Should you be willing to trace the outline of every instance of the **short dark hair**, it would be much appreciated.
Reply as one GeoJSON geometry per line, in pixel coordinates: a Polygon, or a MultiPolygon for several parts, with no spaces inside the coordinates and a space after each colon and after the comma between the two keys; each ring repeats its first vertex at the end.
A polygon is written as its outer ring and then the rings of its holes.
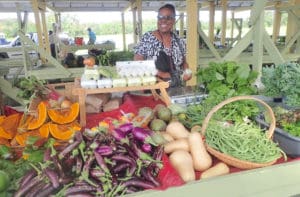
{"type": "Polygon", "coordinates": [[[174,15],[175,18],[176,12],[174,5],[170,4],[166,4],[162,6],[161,6],[158,11],[161,11],[163,9],[169,9],[174,15]]]}

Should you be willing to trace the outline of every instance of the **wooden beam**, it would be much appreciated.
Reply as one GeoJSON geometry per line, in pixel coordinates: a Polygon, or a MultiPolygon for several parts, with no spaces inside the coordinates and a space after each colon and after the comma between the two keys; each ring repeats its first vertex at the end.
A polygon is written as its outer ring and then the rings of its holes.
{"type": "Polygon", "coordinates": [[[206,35],[201,28],[200,23],[199,21],[198,26],[198,33],[203,40],[206,44],[211,52],[217,60],[221,60],[221,57],[217,50],[215,48],[213,44],[211,43],[209,39],[206,35]]]}
{"type": "Polygon", "coordinates": [[[221,0],[222,10],[222,22],[221,26],[222,24],[221,29],[222,27],[221,32],[221,45],[224,46],[225,46],[226,37],[227,21],[227,0],[221,0]]]}
{"type": "Polygon", "coordinates": [[[3,93],[20,104],[24,106],[25,106],[24,100],[20,98],[17,96],[18,92],[19,92],[21,91],[17,88],[12,86],[12,84],[8,81],[1,77],[0,78],[0,88],[2,93],[3,93]]]}
{"type": "MultiPolygon", "coordinates": [[[[199,44],[197,30],[198,22],[198,20],[194,20],[199,18],[198,13],[199,13],[197,0],[188,0],[186,1],[187,15],[187,62],[189,65],[189,67],[195,75],[196,71],[197,73],[198,63],[198,50],[199,44]]],[[[196,76],[194,75],[191,80],[188,81],[187,85],[196,85],[197,81],[196,76]]]]}
{"type": "Polygon", "coordinates": [[[127,47],[126,46],[126,34],[125,21],[124,12],[121,12],[121,16],[122,28],[122,32],[123,46],[123,51],[126,51],[127,47]]]}
{"type": "Polygon", "coordinates": [[[285,62],[285,60],[274,43],[266,31],[267,30],[264,30],[263,41],[263,43],[267,51],[272,58],[275,64],[281,64],[285,62]]]}
{"type": "Polygon", "coordinates": [[[215,23],[214,19],[215,21],[214,15],[215,17],[215,5],[214,1],[209,1],[209,32],[208,36],[209,34],[209,38],[212,44],[214,41],[215,34],[214,33],[215,23]]]}
{"type": "Polygon", "coordinates": [[[281,13],[279,9],[279,6],[282,4],[280,3],[282,2],[279,1],[275,2],[274,18],[273,21],[273,30],[272,39],[275,44],[277,40],[277,39],[279,35],[280,30],[281,18],[281,13]]]}
{"type": "Polygon", "coordinates": [[[255,0],[251,14],[250,25],[251,23],[254,27],[253,46],[253,58],[252,63],[253,69],[257,71],[258,72],[258,76],[255,84],[260,90],[263,86],[261,80],[261,72],[263,60],[264,47],[263,44],[264,30],[265,32],[264,25],[264,9],[261,9],[262,6],[264,8],[267,1],[265,0],[255,0]]]}
{"type": "Polygon", "coordinates": [[[243,50],[247,48],[251,42],[253,38],[253,28],[251,28],[241,40],[239,40],[237,44],[222,58],[224,62],[225,61],[231,61],[236,60],[237,57],[241,54],[243,50]]]}

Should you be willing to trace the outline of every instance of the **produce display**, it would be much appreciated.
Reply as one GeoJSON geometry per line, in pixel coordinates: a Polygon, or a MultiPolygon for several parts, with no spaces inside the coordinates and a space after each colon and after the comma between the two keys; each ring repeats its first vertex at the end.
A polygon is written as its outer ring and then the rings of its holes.
{"type": "MultiPolygon", "coordinates": [[[[154,61],[147,60],[143,61],[117,61],[115,66],[104,66],[92,65],[95,61],[86,61],[86,65],[83,74],[81,78],[81,87],[90,89],[99,88],[123,87],[130,86],[152,85],[156,83],[156,78],[155,76],[157,71],[155,67],[154,61]]],[[[87,59],[93,59],[92,57],[87,59]]]]}
{"type": "MultiPolygon", "coordinates": [[[[261,106],[255,102],[247,100],[230,103],[215,112],[207,127],[203,123],[211,110],[222,101],[238,95],[251,95],[259,93],[252,84],[258,74],[246,66],[231,62],[222,63],[212,63],[208,68],[200,69],[197,74],[199,82],[207,95],[199,104],[191,104],[186,106],[174,103],[167,106],[163,104],[156,104],[151,107],[147,106],[139,107],[136,111],[130,106],[126,113],[120,109],[121,115],[109,112],[97,122],[96,126],[81,128],[77,121],[80,108],[78,102],[72,102],[66,98],[50,99],[38,102],[34,113],[18,113],[7,116],[0,116],[0,196],[99,196],[111,197],[116,196],[121,196],[145,190],[152,190],[165,188],[161,173],[164,169],[165,165],[169,165],[176,174],[176,179],[180,179],[183,184],[198,180],[222,176],[234,171],[245,170],[220,159],[207,149],[212,147],[226,155],[245,161],[260,163],[286,161],[286,154],[279,144],[275,143],[272,138],[266,136],[266,129],[254,121],[262,112],[261,106]],[[200,132],[205,128],[205,132],[200,132]]],[[[150,71],[142,70],[138,62],[117,62],[115,67],[107,66],[96,66],[94,60],[86,60],[87,69],[91,69],[84,73],[81,83],[86,88],[104,88],[143,85],[143,81],[152,84],[147,79],[146,75],[155,75],[155,70],[150,71]],[[90,85],[88,80],[96,82],[90,85]]],[[[291,128],[292,132],[298,132],[299,112],[291,114],[291,110],[277,112],[274,107],[277,123],[286,129],[291,128]]],[[[172,179],[170,172],[162,175],[172,179]]]]}

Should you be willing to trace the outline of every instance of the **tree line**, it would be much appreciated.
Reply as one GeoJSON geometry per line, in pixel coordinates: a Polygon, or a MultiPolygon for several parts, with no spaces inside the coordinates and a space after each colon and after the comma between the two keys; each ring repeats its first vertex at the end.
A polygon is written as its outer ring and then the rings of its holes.
{"type": "MultiPolygon", "coordinates": [[[[74,15],[68,14],[64,14],[62,18],[62,31],[68,33],[70,37],[83,36],[87,36],[87,30],[86,32],[87,27],[92,27],[93,31],[98,35],[105,35],[122,34],[122,26],[121,21],[118,21],[106,23],[98,23],[92,22],[84,24],[80,23],[79,18],[74,15]]],[[[18,24],[16,19],[2,19],[0,22],[0,32],[4,32],[7,38],[14,38],[17,34],[18,28],[18,24]]],[[[144,19],[143,22],[143,32],[149,31],[155,29],[156,29],[156,19],[144,19]]],[[[267,11],[265,14],[265,27],[272,27],[273,23],[273,16],[272,12],[267,11]]],[[[135,31],[133,25],[131,21],[127,21],[125,24],[125,30],[126,34],[131,34],[135,31]]],[[[50,15],[47,18],[47,24],[48,30],[52,30],[52,25],[55,21],[54,16],[50,15]]],[[[34,22],[29,21],[27,25],[27,32],[36,32],[36,27],[34,22]]],[[[209,22],[201,22],[201,28],[204,30],[208,30],[209,26],[209,22]]],[[[287,14],[282,15],[281,25],[287,25],[287,14]]],[[[244,18],[243,26],[248,28],[248,22],[247,22],[249,18],[244,18]]],[[[215,25],[215,29],[220,28],[222,23],[216,21],[215,25]]],[[[229,29],[232,27],[230,26],[231,22],[230,19],[228,19],[227,24],[227,28],[229,29]]],[[[179,30],[179,23],[177,28],[179,30]]]]}

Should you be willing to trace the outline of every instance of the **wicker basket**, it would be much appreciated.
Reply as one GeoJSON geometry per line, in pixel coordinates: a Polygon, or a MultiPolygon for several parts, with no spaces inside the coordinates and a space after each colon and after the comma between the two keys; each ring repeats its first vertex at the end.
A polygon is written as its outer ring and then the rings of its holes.
{"type": "MultiPolygon", "coordinates": [[[[261,104],[265,107],[270,117],[270,124],[269,129],[266,134],[269,139],[271,140],[274,131],[276,126],[276,122],[274,114],[272,109],[268,104],[261,100],[255,97],[251,96],[236,96],[223,101],[217,105],[210,111],[206,117],[203,122],[201,131],[202,135],[204,135],[209,122],[213,114],[225,105],[232,102],[242,100],[252,100],[256,101],[261,104]]],[[[209,146],[206,144],[207,151],[214,156],[220,160],[228,164],[229,165],[242,169],[251,169],[263,167],[273,165],[276,161],[276,160],[266,163],[257,163],[246,161],[240,160],[231,156],[222,153],[209,146]]]]}

